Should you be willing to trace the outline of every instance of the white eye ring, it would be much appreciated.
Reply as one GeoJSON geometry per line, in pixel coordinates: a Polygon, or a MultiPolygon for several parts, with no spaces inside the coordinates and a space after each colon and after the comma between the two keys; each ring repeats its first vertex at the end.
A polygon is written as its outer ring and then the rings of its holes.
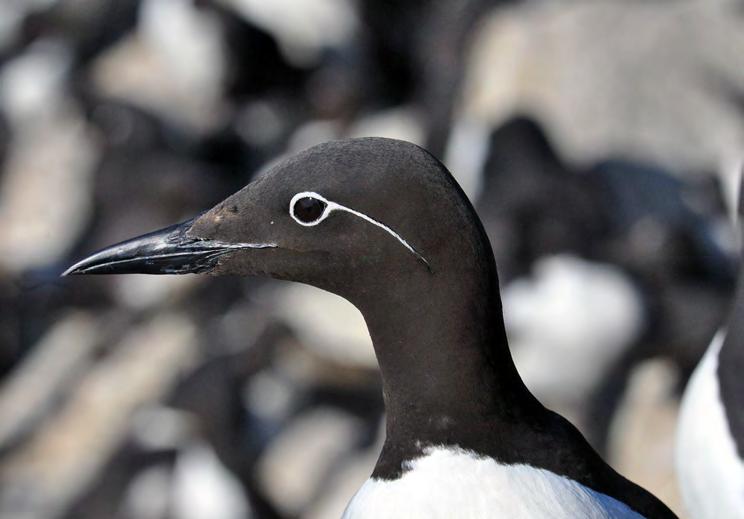
{"type": "Polygon", "coordinates": [[[341,208],[336,204],[328,200],[324,197],[314,192],[300,192],[293,196],[290,202],[289,211],[290,216],[299,224],[303,226],[308,227],[317,225],[329,216],[334,209],[341,208]],[[295,207],[297,202],[305,198],[309,198],[317,200],[321,202],[325,205],[323,212],[314,220],[307,222],[299,219],[295,213],[295,207]]]}
{"type": "Polygon", "coordinates": [[[289,205],[289,213],[293,220],[304,227],[309,227],[317,225],[324,220],[334,211],[342,211],[353,215],[383,230],[393,237],[428,268],[431,273],[431,268],[427,260],[396,232],[386,225],[365,214],[327,199],[318,193],[305,191],[295,194],[292,198],[289,205]],[[298,201],[307,198],[316,199],[326,205],[323,211],[315,220],[307,222],[300,220],[295,214],[295,207],[298,201]]]}

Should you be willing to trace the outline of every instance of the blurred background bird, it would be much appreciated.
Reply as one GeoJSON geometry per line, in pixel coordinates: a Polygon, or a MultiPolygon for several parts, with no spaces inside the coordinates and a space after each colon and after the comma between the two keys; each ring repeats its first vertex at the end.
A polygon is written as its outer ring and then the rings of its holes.
{"type": "Polygon", "coordinates": [[[413,0],[396,2],[363,0],[11,0],[0,3],[0,518],[105,518],[164,519],[337,517],[376,462],[384,420],[379,377],[366,328],[357,310],[337,297],[301,285],[193,276],[57,279],[64,266],[97,247],[196,215],[247,183],[279,157],[326,140],[352,136],[388,136],[420,143],[445,162],[471,198],[486,226],[499,267],[507,329],[519,372],[541,400],[573,421],[616,469],[656,494],[682,517],[691,517],[681,501],[674,469],[674,437],[680,396],[692,372],[727,315],[736,279],[737,242],[730,218],[744,152],[744,6],[740,0],[665,0],[651,3],[614,0],[413,0]]]}

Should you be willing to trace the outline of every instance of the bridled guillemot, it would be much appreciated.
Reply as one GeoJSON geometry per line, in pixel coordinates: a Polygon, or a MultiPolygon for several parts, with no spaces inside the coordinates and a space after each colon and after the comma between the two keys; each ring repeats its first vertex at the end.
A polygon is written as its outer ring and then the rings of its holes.
{"type": "MultiPolygon", "coordinates": [[[[744,270],[744,256],[740,261],[738,286],[726,329],[718,332],[691,377],[682,399],[676,444],[676,462],[682,494],[685,504],[695,519],[744,519],[744,376],[744,270]]],[[[739,230],[744,232],[744,178],[742,178],[739,195],[739,230]]]]}
{"type": "Polygon", "coordinates": [[[524,386],[511,359],[503,322],[496,267],[491,247],[475,211],[446,168],[429,153],[411,143],[381,138],[365,138],[321,144],[283,161],[255,181],[197,218],[105,248],[69,268],[64,274],[173,274],[200,273],[268,276],[307,283],[343,296],[359,308],[368,326],[382,374],[387,421],[385,443],[372,475],[350,502],[343,517],[353,519],[369,517],[481,517],[538,518],[674,518],[674,514],[651,494],[619,475],[602,460],[568,421],[543,407],[524,386]]]}

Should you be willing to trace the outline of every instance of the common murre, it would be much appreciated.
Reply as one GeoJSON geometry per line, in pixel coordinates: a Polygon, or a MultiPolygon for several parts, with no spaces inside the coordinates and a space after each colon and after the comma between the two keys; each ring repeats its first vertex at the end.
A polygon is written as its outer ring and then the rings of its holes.
{"type": "MultiPolygon", "coordinates": [[[[686,506],[694,519],[741,519],[744,515],[744,376],[744,264],[744,258],[740,258],[738,285],[726,328],[717,333],[689,381],[681,403],[676,449],[676,463],[682,494],[686,506]]],[[[738,225],[744,237],[744,175],[739,190],[738,225]]]]}
{"type": "Polygon", "coordinates": [[[377,138],[366,138],[320,144],[280,163],[256,181],[197,218],[109,247],[73,265],[64,274],[179,273],[209,272],[213,274],[262,275],[302,282],[339,294],[357,306],[365,317],[382,373],[387,419],[385,444],[371,478],[353,498],[344,516],[350,518],[372,517],[671,518],[675,515],[652,495],[622,477],[601,460],[571,423],[543,407],[524,386],[512,362],[504,329],[495,263],[488,239],[470,203],[444,166],[422,149],[406,142],[377,138]]]}

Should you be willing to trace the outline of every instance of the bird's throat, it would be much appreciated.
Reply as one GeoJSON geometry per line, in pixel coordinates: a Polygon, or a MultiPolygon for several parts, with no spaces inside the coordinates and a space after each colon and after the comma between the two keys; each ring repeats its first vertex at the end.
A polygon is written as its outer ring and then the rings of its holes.
{"type": "Polygon", "coordinates": [[[388,438],[404,436],[421,441],[441,443],[467,425],[519,414],[515,406],[534,401],[517,374],[509,350],[504,327],[495,266],[486,262],[478,269],[453,266],[450,270],[440,269],[436,273],[409,277],[404,282],[382,292],[367,291],[354,302],[361,310],[367,323],[381,371],[386,410],[388,438]]]}

